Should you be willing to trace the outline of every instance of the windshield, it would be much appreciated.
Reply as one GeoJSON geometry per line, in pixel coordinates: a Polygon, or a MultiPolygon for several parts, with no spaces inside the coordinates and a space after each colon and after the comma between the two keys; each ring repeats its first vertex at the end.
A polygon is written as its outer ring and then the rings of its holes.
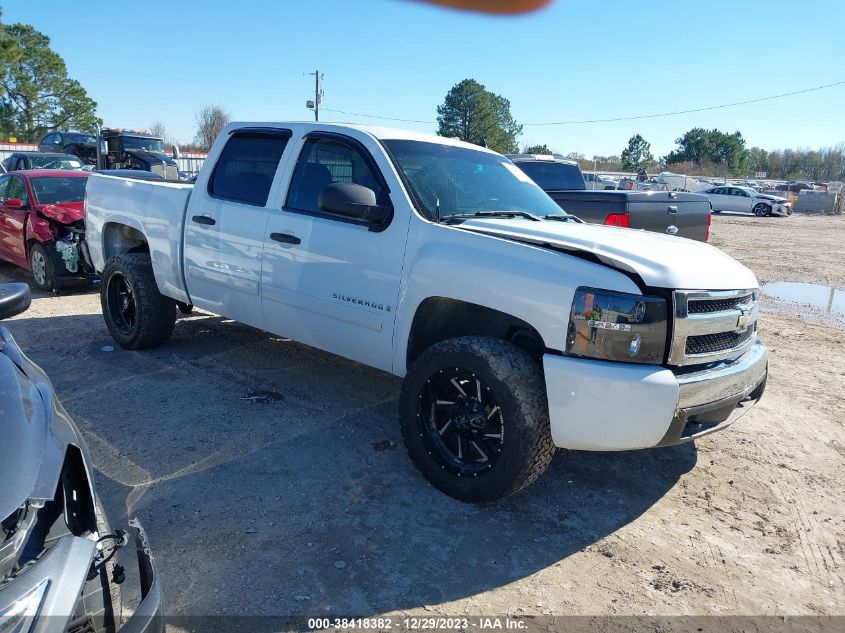
{"type": "MultiPolygon", "coordinates": [[[[579,168],[575,165],[555,162],[531,161],[522,161],[516,164],[521,169],[544,190],[582,190],[586,187],[579,168]]],[[[599,176],[594,176],[594,180],[599,182],[604,179],[599,176]]]]}
{"type": "Polygon", "coordinates": [[[430,142],[406,140],[386,140],[382,142],[390,152],[398,169],[403,173],[421,213],[430,218],[437,218],[437,207],[441,218],[455,215],[485,212],[510,212],[517,211],[540,215],[566,215],[562,209],[529,178],[507,159],[497,154],[430,142]]]}
{"type": "Polygon", "coordinates": [[[78,160],[66,157],[44,156],[31,156],[30,161],[32,168],[49,169],[78,169],[82,167],[82,163],[78,160]]]}
{"type": "Polygon", "coordinates": [[[93,135],[80,134],[64,134],[64,140],[66,144],[96,144],[96,139],[93,135]]]}
{"type": "Polygon", "coordinates": [[[164,145],[162,140],[151,138],[127,137],[122,137],[121,141],[124,151],[145,151],[155,153],[164,153],[164,145]]]}
{"type": "Polygon", "coordinates": [[[34,177],[30,182],[37,204],[55,204],[71,202],[80,202],[84,200],[87,177],[34,177]]]}

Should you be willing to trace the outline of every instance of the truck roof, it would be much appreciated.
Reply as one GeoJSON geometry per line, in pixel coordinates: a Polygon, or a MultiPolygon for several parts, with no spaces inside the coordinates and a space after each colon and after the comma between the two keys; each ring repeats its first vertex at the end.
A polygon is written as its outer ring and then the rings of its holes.
{"type": "Polygon", "coordinates": [[[241,128],[258,127],[267,127],[284,128],[294,126],[306,133],[313,131],[332,131],[343,132],[343,130],[353,129],[367,134],[379,140],[413,140],[467,148],[493,153],[493,151],[475,144],[466,142],[453,138],[403,129],[387,127],[349,123],[327,123],[310,121],[266,122],[246,122],[231,122],[224,130],[225,134],[241,128]]]}

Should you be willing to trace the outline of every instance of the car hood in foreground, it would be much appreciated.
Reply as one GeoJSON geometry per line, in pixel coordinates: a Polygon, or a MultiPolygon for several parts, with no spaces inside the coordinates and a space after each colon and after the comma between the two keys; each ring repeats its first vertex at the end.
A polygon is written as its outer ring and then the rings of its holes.
{"type": "Polygon", "coordinates": [[[46,433],[45,409],[39,393],[34,384],[25,377],[8,356],[0,354],[0,425],[3,440],[0,445],[0,520],[4,519],[20,506],[32,493],[40,470],[46,433]]]}
{"type": "Polygon", "coordinates": [[[70,224],[84,218],[84,203],[80,201],[78,202],[70,202],[52,205],[47,204],[38,207],[38,211],[44,216],[54,220],[62,224],[70,224]]]}
{"type": "Polygon", "coordinates": [[[464,221],[459,228],[499,237],[553,248],[557,250],[591,254],[607,265],[639,276],[646,285],[661,288],[715,290],[750,289],[758,287],[757,279],[749,269],[717,248],[698,241],[639,230],[581,223],[550,221],[534,221],[526,219],[496,219],[480,218],[464,221]]]}

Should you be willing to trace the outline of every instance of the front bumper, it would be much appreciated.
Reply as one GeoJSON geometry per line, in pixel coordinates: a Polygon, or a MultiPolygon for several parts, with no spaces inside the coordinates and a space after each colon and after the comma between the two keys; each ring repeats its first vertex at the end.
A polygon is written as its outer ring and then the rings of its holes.
{"type": "Polygon", "coordinates": [[[664,446],[691,441],[706,434],[725,428],[751,407],[761,397],[767,375],[768,355],[764,344],[757,342],[748,352],[736,359],[713,364],[702,370],[676,373],[663,367],[598,361],[548,354],[543,357],[552,439],[558,447],[580,450],[604,451],[625,450],[664,446]]]}
{"type": "Polygon", "coordinates": [[[791,203],[787,202],[788,203],[771,203],[771,211],[772,215],[784,217],[790,215],[791,211],[791,203]]]}
{"type": "MultiPolygon", "coordinates": [[[[68,623],[76,614],[77,603],[96,549],[94,541],[80,537],[68,536],[62,539],[29,570],[0,591],[0,613],[44,584],[46,588],[39,604],[31,613],[26,613],[22,630],[31,633],[53,633],[67,630],[68,623]]],[[[130,526],[134,529],[142,599],[133,614],[119,630],[119,633],[161,633],[165,631],[160,585],[156,576],[153,558],[148,545],[145,532],[137,520],[130,520],[130,526]]]]}

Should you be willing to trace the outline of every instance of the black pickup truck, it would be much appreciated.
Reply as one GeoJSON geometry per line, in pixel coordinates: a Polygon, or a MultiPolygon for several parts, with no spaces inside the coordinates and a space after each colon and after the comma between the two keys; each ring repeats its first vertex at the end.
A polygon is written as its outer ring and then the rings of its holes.
{"type": "Polygon", "coordinates": [[[677,191],[587,190],[584,178],[577,162],[548,155],[515,154],[507,157],[543,189],[560,206],[566,211],[589,223],[604,224],[671,234],[706,242],[709,237],[711,210],[709,199],[706,195],[677,191]]]}

